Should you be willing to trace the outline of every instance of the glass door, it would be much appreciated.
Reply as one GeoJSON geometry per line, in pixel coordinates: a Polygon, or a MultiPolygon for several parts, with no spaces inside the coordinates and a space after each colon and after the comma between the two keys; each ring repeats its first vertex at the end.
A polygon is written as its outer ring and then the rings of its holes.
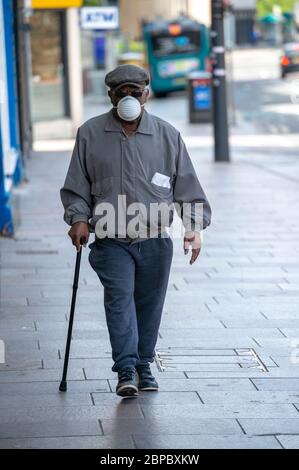
{"type": "Polygon", "coordinates": [[[32,81],[32,118],[33,122],[44,121],[62,118],[70,115],[69,109],[68,92],[66,43],[66,18],[64,10],[34,10],[30,20],[31,26],[32,81]]]}

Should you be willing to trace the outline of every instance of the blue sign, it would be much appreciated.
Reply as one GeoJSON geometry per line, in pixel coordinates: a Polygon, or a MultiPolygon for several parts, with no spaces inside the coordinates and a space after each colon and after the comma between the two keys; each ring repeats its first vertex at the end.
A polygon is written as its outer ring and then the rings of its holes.
{"type": "Polygon", "coordinates": [[[117,29],[119,26],[119,13],[117,7],[85,7],[80,9],[81,19],[81,27],[84,29],[88,29],[92,30],[96,29],[101,30],[106,30],[117,29]]]}
{"type": "Polygon", "coordinates": [[[207,85],[196,85],[193,90],[194,94],[194,106],[195,110],[207,110],[211,109],[212,101],[211,91],[211,87],[207,85]]]}

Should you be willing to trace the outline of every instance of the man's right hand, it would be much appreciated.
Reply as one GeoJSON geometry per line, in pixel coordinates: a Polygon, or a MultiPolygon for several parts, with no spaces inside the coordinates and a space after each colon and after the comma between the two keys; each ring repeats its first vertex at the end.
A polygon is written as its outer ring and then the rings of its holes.
{"type": "Polygon", "coordinates": [[[85,248],[88,241],[90,233],[89,231],[88,224],[85,222],[77,222],[72,225],[70,230],[69,230],[68,234],[72,240],[72,244],[76,247],[77,251],[79,251],[82,244],[83,244],[85,248]]]}

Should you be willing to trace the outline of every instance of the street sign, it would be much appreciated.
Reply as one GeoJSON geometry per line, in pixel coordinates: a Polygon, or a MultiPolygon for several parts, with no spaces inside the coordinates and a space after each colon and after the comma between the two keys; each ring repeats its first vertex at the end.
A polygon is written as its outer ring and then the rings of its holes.
{"type": "Polygon", "coordinates": [[[211,109],[212,104],[211,87],[207,85],[204,85],[200,84],[195,87],[194,92],[194,106],[196,110],[207,110],[211,109]]]}
{"type": "Polygon", "coordinates": [[[82,6],[83,0],[31,0],[31,7],[34,9],[50,9],[54,8],[55,9],[62,8],[77,7],[78,8],[82,6]]]}
{"type": "Polygon", "coordinates": [[[93,29],[107,30],[111,30],[119,28],[119,13],[117,7],[84,7],[80,9],[81,19],[81,27],[84,29],[95,30],[93,29]]]}

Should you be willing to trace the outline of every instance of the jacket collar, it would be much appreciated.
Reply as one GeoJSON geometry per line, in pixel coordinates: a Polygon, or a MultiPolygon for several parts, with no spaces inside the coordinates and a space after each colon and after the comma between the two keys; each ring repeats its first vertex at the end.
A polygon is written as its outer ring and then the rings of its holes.
{"type": "MultiPolygon", "coordinates": [[[[145,110],[144,110],[138,127],[136,131],[136,133],[140,133],[150,135],[154,134],[153,133],[153,125],[151,115],[145,110]]],[[[107,114],[107,120],[104,129],[108,132],[122,132],[122,127],[120,121],[119,121],[115,118],[111,109],[107,114]]]]}

